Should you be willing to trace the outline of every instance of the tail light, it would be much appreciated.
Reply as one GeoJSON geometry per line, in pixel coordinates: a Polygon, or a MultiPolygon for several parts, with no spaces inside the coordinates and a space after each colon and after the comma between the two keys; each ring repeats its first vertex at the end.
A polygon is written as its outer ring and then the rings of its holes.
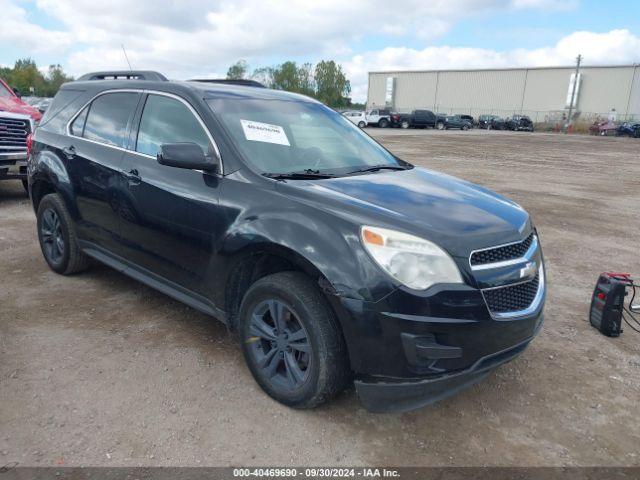
{"type": "Polygon", "coordinates": [[[26,141],[27,153],[29,155],[31,155],[32,148],[33,142],[33,136],[32,134],[28,134],[26,141]]]}

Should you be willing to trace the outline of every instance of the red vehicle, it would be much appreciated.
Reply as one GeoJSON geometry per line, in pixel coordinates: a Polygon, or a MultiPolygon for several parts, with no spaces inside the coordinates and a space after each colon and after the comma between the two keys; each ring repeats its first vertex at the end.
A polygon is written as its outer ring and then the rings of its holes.
{"type": "Polygon", "coordinates": [[[597,121],[589,127],[590,134],[594,135],[607,136],[611,136],[615,135],[617,130],[617,126],[614,122],[608,121],[601,121],[599,122],[597,121]]]}
{"type": "Polygon", "coordinates": [[[21,179],[26,190],[27,184],[27,146],[28,138],[43,115],[36,109],[23,102],[20,98],[6,82],[0,78],[0,180],[9,179],[21,179]]]}

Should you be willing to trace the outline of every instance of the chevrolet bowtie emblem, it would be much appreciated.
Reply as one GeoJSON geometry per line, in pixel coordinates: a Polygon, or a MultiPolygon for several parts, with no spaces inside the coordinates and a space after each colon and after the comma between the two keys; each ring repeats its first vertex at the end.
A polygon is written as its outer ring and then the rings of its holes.
{"type": "Polygon", "coordinates": [[[524,267],[520,269],[520,279],[534,277],[537,272],[537,266],[536,262],[528,262],[524,267]]]}

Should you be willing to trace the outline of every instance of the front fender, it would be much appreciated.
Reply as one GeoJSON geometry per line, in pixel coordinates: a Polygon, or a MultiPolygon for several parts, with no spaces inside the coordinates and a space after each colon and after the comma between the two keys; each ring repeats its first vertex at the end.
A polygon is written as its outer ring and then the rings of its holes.
{"type": "Polygon", "coordinates": [[[374,264],[360,243],[359,228],[354,222],[309,203],[282,193],[269,181],[248,182],[245,178],[236,176],[235,180],[227,177],[220,198],[221,208],[227,215],[225,232],[218,248],[219,258],[227,260],[218,272],[223,280],[227,275],[227,268],[234,268],[234,261],[242,252],[263,248],[275,248],[282,252],[290,252],[307,262],[323,275],[337,294],[344,297],[370,301],[376,301],[391,292],[395,288],[388,277],[374,264]]]}
{"type": "Polygon", "coordinates": [[[260,248],[267,250],[273,248],[283,252],[294,252],[314,267],[326,278],[337,295],[348,298],[370,301],[377,301],[392,291],[395,287],[370,259],[361,245],[357,231],[353,226],[343,220],[317,210],[307,211],[309,207],[298,205],[293,206],[290,201],[290,206],[280,210],[267,209],[244,216],[233,224],[223,242],[220,252],[224,257],[234,257],[246,250],[260,248]]]}

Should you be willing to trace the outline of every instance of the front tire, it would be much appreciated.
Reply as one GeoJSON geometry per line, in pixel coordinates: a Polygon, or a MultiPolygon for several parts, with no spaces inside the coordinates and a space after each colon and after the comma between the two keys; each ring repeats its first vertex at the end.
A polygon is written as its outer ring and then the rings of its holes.
{"type": "Polygon", "coordinates": [[[378,122],[378,126],[381,128],[387,128],[389,125],[389,121],[386,119],[382,119],[378,122]]]}
{"type": "Polygon", "coordinates": [[[366,124],[364,121],[360,121],[358,124],[358,127],[361,128],[365,128],[366,124]]]}
{"type": "Polygon", "coordinates": [[[239,333],[244,357],[255,380],[266,393],[277,401],[293,408],[308,409],[322,404],[342,391],[350,378],[349,363],[345,344],[335,316],[328,303],[312,280],[300,272],[281,272],[262,278],[253,284],[243,299],[239,316],[239,333]]]}
{"type": "Polygon", "coordinates": [[[409,126],[409,122],[405,120],[406,121],[402,121],[401,126],[402,129],[408,129],[410,125],[409,126]]]}
{"type": "Polygon", "coordinates": [[[439,130],[444,130],[445,128],[445,127],[444,123],[440,122],[439,122],[436,124],[436,128],[439,130]]]}
{"type": "Polygon", "coordinates": [[[89,266],[89,258],[80,249],[77,244],[77,240],[73,221],[60,195],[56,194],[48,194],[42,198],[38,207],[37,218],[38,237],[43,255],[50,268],[57,273],[66,275],[82,271],[89,266]]]}

